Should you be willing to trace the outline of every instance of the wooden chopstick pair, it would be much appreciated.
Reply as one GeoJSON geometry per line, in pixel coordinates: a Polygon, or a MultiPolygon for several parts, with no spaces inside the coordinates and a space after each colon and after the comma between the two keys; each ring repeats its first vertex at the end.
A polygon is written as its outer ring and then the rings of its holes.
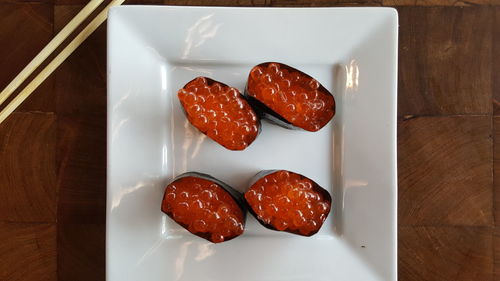
{"type": "MultiPolygon", "coordinates": [[[[120,5],[126,0],[113,0],[70,42],[37,76],[36,75],[33,79],[10,103],[6,105],[4,109],[0,112],[0,124],[39,86],[66,58],[67,58],[106,20],[110,8],[114,6],[120,5]]],[[[0,94],[0,105],[32,74],[34,70],[40,66],[63,42],[104,0],[91,0],[39,53],[7,86],[0,94]]]]}

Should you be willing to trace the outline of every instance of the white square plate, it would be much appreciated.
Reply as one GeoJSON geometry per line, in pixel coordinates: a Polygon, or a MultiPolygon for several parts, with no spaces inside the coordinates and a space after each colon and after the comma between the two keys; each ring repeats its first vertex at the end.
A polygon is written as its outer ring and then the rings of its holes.
{"type": "Polygon", "coordinates": [[[396,213],[396,140],[397,14],[393,8],[231,8],[151,6],[126,6],[114,8],[110,13],[108,25],[108,134],[107,259],[107,281],[145,280],[152,281],[249,281],[396,280],[396,213]],[[174,176],[187,171],[197,171],[210,174],[244,191],[250,178],[263,169],[288,169],[308,176],[330,191],[333,196],[334,209],[318,234],[309,238],[268,230],[261,226],[249,215],[244,236],[221,244],[212,244],[189,233],[159,211],[164,188],[174,176]],[[229,151],[202,135],[186,121],[176,95],[176,91],[195,76],[207,76],[243,90],[248,73],[252,66],[265,61],[279,61],[302,70],[317,79],[334,94],[337,104],[337,113],[334,120],[317,133],[287,130],[264,122],[262,133],[250,147],[241,152],[229,151]]]}

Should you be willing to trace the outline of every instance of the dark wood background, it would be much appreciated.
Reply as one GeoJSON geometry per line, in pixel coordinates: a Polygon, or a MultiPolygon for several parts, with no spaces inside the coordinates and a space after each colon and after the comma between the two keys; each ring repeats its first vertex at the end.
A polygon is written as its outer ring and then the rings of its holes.
{"type": "MultiPolygon", "coordinates": [[[[399,216],[399,280],[421,280],[500,281],[500,0],[298,0],[192,0],[132,0],[126,4],[281,6],[396,6],[400,17],[398,118],[399,216]]],[[[0,128],[0,281],[104,280],[105,270],[106,124],[106,28],[102,25],[0,128]]],[[[2,0],[0,6],[0,88],[4,87],[22,68],[85,4],[87,0],[2,0]]]]}

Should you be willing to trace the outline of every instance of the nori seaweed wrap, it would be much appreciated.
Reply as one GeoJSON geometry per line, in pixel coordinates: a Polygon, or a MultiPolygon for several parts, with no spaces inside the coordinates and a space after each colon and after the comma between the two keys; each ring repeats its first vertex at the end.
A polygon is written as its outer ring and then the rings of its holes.
{"type": "Polygon", "coordinates": [[[245,90],[245,95],[248,101],[261,117],[266,119],[276,124],[289,129],[295,129],[299,128],[308,131],[314,132],[319,130],[323,127],[332,119],[335,114],[335,101],[333,95],[315,79],[303,72],[287,65],[275,62],[266,62],[253,67],[250,72],[245,90]]]}
{"type": "Polygon", "coordinates": [[[179,176],[166,187],[162,203],[161,210],[171,218],[190,232],[211,242],[218,243],[230,240],[242,234],[244,230],[246,215],[246,209],[242,194],[226,184],[208,175],[195,172],[188,172],[179,176]]]}
{"type": "Polygon", "coordinates": [[[183,88],[178,91],[178,96],[188,120],[195,127],[210,138],[230,150],[243,150],[251,144],[256,138],[260,131],[260,122],[259,118],[243,96],[237,89],[206,77],[197,77],[186,84],[183,88]]]}
{"type": "Polygon", "coordinates": [[[284,170],[271,170],[258,173],[255,177],[255,181],[244,195],[246,201],[250,212],[262,225],[269,229],[288,232],[304,236],[310,236],[318,232],[329,213],[331,209],[332,200],[329,193],[312,180],[302,175],[292,172],[284,170]]]}

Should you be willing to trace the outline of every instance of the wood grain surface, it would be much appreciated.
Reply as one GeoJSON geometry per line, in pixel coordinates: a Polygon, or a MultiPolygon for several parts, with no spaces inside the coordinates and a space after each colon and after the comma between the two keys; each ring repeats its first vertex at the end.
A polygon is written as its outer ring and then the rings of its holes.
{"type": "Polygon", "coordinates": [[[399,280],[426,281],[439,281],[446,280],[463,281],[492,280],[493,263],[492,234],[490,228],[476,227],[444,226],[415,226],[411,227],[403,226],[399,226],[399,280]]]}
{"type": "Polygon", "coordinates": [[[398,128],[398,155],[399,181],[398,200],[399,206],[398,217],[400,225],[448,225],[489,226],[493,224],[493,197],[492,159],[491,118],[487,116],[450,116],[448,117],[418,117],[399,121],[398,128]]]}
{"type": "Polygon", "coordinates": [[[458,8],[454,7],[401,7],[399,11],[400,21],[400,34],[398,110],[400,115],[441,115],[464,114],[489,114],[492,110],[492,85],[491,81],[492,61],[492,48],[493,10],[487,7],[458,8]]]}
{"type": "MultiPolygon", "coordinates": [[[[149,4],[239,6],[393,6],[398,9],[400,21],[398,127],[399,222],[398,253],[399,280],[457,280],[500,281],[500,0],[236,0],[128,0],[126,4],[149,4]]],[[[106,124],[106,27],[102,25],[0,128],[0,265],[0,281],[46,281],[105,280],[106,124]]],[[[0,2],[0,88],[4,87],[22,68],[83,6],[88,0],[5,0],[0,2]]]]}

